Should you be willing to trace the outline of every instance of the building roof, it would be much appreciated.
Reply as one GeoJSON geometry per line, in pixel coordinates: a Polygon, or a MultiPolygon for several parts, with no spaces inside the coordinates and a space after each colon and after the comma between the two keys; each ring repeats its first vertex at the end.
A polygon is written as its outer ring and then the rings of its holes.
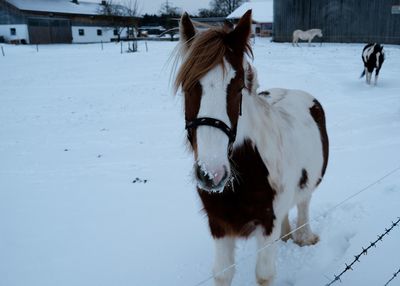
{"type": "Polygon", "coordinates": [[[217,23],[223,23],[225,21],[225,17],[204,17],[194,18],[195,17],[191,18],[194,21],[199,22],[214,23],[216,22],[217,23]]]}
{"type": "Polygon", "coordinates": [[[58,13],[73,14],[96,15],[101,14],[101,7],[100,3],[95,3],[82,1],[78,0],[79,4],[72,3],[71,0],[5,0],[17,8],[21,10],[41,12],[49,12],[58,13]]]}
{"type": "Polygon", "coordinates": [[[141,26],[137,29],[142,30],[156,30],[165,31],[166,29],[162,26],[141,26]]]}
{"type": "Polygon", "coordinates": [[[245,2],[230,14],[227,17],[227,19],[238,19],[242,17],[245,13],[247,11],[252,8],[252,17],[254,22],[261,23],[272,23],[273,21],[273,0],[263,0],[265,1],[251,2],[245,2]]]}

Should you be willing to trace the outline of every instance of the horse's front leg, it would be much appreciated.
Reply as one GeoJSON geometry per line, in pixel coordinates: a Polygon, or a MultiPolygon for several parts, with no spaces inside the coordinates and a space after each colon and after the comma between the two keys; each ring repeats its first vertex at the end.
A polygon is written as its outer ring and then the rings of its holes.
{"type": "Polygon", "coordinates": [[[375,76],[374,85],[377,85],[378,78],[379,74],[380,68],[376,68],[375,72],[375,76]]]}
{"type": "Polygon", "coordinates": [[[268,286],[272,285],[274,279],[276,274],[276,270],[275,259],[277,250],[277,246],[274,242],[279,238],[280,232],[280,223],[275,222],[276,226],[272,231],[271,235],[265,235],[263,229],[258,229],[256,232],[258,254],[256,268],[256,275],[257,281],[260,286],[268,286]]]}
{"type": "Polygon", "coordinates": [[[367,81],[369,85],[371,84],[372,72],[368,72],[367,77],[367,81]]]}
{"type": "Polygon", "coordinates": [[[214,286],[230,286],[234,275],[235,270],[234,263],[235,237],[224,236],[226,237],[215,239],[215,258],[213,271],[214,279],[214,286]]]}

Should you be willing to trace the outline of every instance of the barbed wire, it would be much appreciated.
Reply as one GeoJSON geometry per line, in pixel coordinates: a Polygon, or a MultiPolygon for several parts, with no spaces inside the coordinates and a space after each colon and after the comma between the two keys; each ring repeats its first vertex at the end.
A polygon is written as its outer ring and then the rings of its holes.
{"type": "Polygon", "coordinates": [[[393,280],[397,277],[398,274],[399,276],[400,272],[400,268],[396,271],[398,272],[393,273],[393,277],[392,275],[391,279],[390,279],[383,285],[386,286],[393,280]]]}
{"type": "MultiPolygon", "coordinates": [[[[397,222],[392,222],[392,224],[390,228],[389,229],[385,228],[385,232],[384,232],[380,235],[378,235],[378,238],[374,241],[369,243],[371,244],[366,248],[362,247],[362,251],[359,254],[355,255],[353,261],[349,264],[345,263],[345,267],[343,271],[338,275],[334,275],[334,279],[332,280],[327,284],[324,286],[329,286],[333,284],[338,281],[342,282],[341,281],[341,276],[345,273],[350,270],[353,270],[352,266],[358,262],[360,262],[360,258],[362,255],[366,255],[368,254],[368,250],[372,248],[372,247],[376,247],[377,243],[383,240],[384,237],[389,234],[390,231],[395,227],[399,225],[400,221],[400,217],[399,216],[397,222]]],[[[398,272],[394,275],[397,276],[398,272]]]]}

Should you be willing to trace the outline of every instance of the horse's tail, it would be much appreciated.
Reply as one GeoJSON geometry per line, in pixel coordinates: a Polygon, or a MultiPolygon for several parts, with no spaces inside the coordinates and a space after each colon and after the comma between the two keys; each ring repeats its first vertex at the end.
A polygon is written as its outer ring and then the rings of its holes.
{"type": "Polygon", "coordinates": [[[365,73],[365,69],[362,71],[362,75],[361,73],[360,78],[364,77],[365,73]]]}

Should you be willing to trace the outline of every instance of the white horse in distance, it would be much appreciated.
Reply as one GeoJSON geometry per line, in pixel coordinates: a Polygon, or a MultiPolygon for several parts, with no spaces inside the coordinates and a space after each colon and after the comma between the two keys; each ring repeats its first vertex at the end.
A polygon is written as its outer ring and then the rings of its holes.
{"type": "Polygon", "coordinates": [[[293,33],[293,38],[292,45],[295,46],[295,45],[299,46],[298,43],[299,39],[301,40],[308,41],[308,43],[309,47],[311,42],[315,36],[321,37],[323,36],[322,33],[321,29],[311,29],[306,31],[299,30],[295,30],[293,33]]]}

